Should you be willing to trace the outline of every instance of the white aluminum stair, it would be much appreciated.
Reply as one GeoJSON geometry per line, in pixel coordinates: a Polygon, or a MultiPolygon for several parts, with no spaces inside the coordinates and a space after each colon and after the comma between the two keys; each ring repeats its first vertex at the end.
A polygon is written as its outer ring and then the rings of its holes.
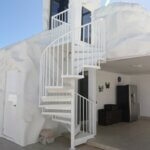
{"type": "Polygon", "coordinates": [[[96,127],[96,103],[77,93],[75,93],[75,81],[84,78],[84,68],[100,69],[100,63],[106,61],[105,48],[105,25],[102,19],[97,20],[73,30],[71,30],[70,25],[67,21],[69,10],[68,9],[52,17],[52,32],[55,38],[51,44],[46,48],[42,54],[40,64],[40,97],[39,106],[42,110],[42,115],[46,115],[51,116],[53,121],[57,122],[64,125],[70,133],[71,141],[71,149],[74,149],[76,146],[84,143],[91,138],[93,138],[96,133],[95,129],[96,127]],[[82,29],[82,39],[76,39],[75,35],[80,33],[82,29]],[[65,16],[66,20],[60,20],[61,16],[65,16]],[[92,28],[92,37],[90,34],[92,28]],[[62,29],[64,31],[59,31],[62,29]]]}
{"type": "Polygon", "coordinates": [[[54,116],[52,115],[57,116],[66,116],[70,117],[71,115],[70,116],[71,112],[70,110],[66,110],[52,109],[48,109],[44,108],[42,109],[42,113],[43,115],[47,115],[54,116]]]}
{"type": "Polygon", "coordinates": [[[62,123],[67,124],[70,126],[71,124],[71,118],[66,116],[65,117],[63,116],[64,117],[60,116],[56,115],[58,116],[53,116],[52,120],[58,122],[62,123]]]}
{"type": "MultiPolygon", "coordinates": [[[[58,105],[60,101],[62,105],[64,101],[64,103],[70,102],[73,98],[71,97],[73,96],[67,95],[69,96],[62,95],[64,96],[60,96],[56,95],[58,96],[54,96],[50,95],[52,96],[44,96],[41,98],[42,102],[50,102],[53,103],[58,102],[58,105]]],[[[49,104],[50,104],[51,103],[49,103],[49,104]]]]}

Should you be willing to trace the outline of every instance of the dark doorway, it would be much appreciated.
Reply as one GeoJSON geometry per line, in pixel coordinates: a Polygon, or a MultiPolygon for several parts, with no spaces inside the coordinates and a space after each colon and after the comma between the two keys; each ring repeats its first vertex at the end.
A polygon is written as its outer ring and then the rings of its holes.
{"type": "MultiPolygon", "coordinates": [[[[88,99],[88,71],[84,72],[84,78],[79,80],[78,83],[78,93],[88,99]]],[[[78,105],[79,111],[78,109],[79,114],[83,114],[82,115],[77,117],[80,118],[80,121],[86,121],[88,119],[87,112],[89,108],[87,107],[89,107],[86,100],[82,99],[79,100],[78,98],[78,105]]]]}
{"type": "Polygon", "coordinates": [[[87,98],[88,98],[88,71],[84,72],[84,78],[79,80],[78,83],[78,93],[83,96],[87,98]]]}
{"type": "Polygon", "coordinates": [[[51,0],[51,2],[50,6],[51,4],[50,9],[50,30],[51,28],[51,20],[52,16],[53,16],[67,9],[68,9],[69,1],[70,0],[51,0]]]}

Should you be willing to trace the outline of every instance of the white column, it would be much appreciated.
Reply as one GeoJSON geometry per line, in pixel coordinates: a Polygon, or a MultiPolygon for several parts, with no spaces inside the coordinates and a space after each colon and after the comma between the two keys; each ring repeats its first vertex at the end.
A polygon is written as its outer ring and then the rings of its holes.
{"type": "Polygon", "coordinates": [[[43,31],[45,31],[49,30],[50,18],[50,1],[52,0],[43,0],[42,5],[42,11],[43,15],[42,13],[43,27],[43,31]]]}
{"type": "Polygon", "coordinates": [[[70,12],[70,18],[71,28],[74,28],[72,29],[79,27],[81,24],[81,20],[82,6],[81,0],[77,1],[78,0],[70,0],[69,4],[70,12]]]}
{"type": "Polygon", "coordinates": [[[81,0],[77,1],[78,0],[70,0],[69,6],[70,10],[70,18],[71,30],[74,31],[75,31],[74,40],[75,38],[75,44],[78,40],[79,42],[79,40],[81,36],[81,30],[79,28],[81,25],[82,6],[81,0]]]}
{"type": "Polygon", "coordinates": [[[70,13],[69,17],[69,21],[71,25],[72,37],[71,35],[72,39],[72,75],[75,75],[74,70],[74,48],[75,44],[79,43],[81,36],[81,29],[79,28],[81,25],[81,17],[82,9],[82,5],[81,1],[74,0],[70,0],[69,5],[70,13]]]}
{"type": "MultiPolygon", "coordinates": [[[[88,81],[89,87],[88,91],[89,91],[88,95],[89,99],[93,100],[95,103],[96,104],[96,69],[88,69],[89,74],[89,78],[88,81]]],[[[93,113],[92,119],[93,117],[94,122],[92,123],[93,125],[92,124],[94,131],[94,135],[96,135],[97,129],[97,123],[96,122],[97,118],[96,120],[97,114],[97,112],[96,105],[95,106],[94,105],[92,109],[94,110],[90,110],[88,111],[93,111],[92,115],[93,113]]]]}

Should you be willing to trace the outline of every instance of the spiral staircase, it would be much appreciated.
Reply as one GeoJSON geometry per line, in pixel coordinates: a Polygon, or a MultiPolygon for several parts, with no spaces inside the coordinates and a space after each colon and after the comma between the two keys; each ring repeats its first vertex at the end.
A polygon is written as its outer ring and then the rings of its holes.
{"type": "Polygon", "coordinates": [[[73,30],[71,29],[71,25],[68,23],[69,9],[68,9],[52,17],[52,23],[51,27],[56,38],[49,45],[43,52],[41,57],[40,64],[40,96],[39,105],[42,110],[42,114],[45,115],[51,116],[53,121],[57,122],[63,125],[67,128],[70,133],[71,141],[71,149],[74,149],[76,146],[86,142],[88,139],[93,138],[96,134],[96,102],[85,97],[77,93],[75,85],[76,80],[84,78],[84,72],[85,68],[100,69],[100,63],[105,61],[105,23],[103,19],[95,20],[88,24],[79,27],[73,30]],[[63,33],[54,32],[59,30],[63,33]]]}

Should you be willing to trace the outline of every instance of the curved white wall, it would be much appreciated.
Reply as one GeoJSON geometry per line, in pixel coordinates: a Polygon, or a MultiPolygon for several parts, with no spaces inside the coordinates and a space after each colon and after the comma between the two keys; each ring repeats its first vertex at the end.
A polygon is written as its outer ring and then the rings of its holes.
{"type": "MultiPolygon", "coordinates": [[[[53,123],[50,118],[44,118],[41,114],[41,112],[39,108],[39,73],[40,63],[39,65],[41,55],[44,49],[56,38],[57,38],[57,34],[55,35],[52,34],[52,31],[48,31],[39,34],[21,42],[16,43],[16,44],[6,47],[0,50],[0,98],[1,96],[0,103],[0,135],[2,136],[4,109],[4,103],[6,100],[5,93],[6,87],[5,89],[5,84],[6,76],[5,71],[16,71],[20,73],[21,74],[20,78],[21,79],[14,84],[19,84],[19,88],[18,92],[19,96],[17,107],[17,112],[18,112],[16,116],[17,120],[16,122],[17,128],[13,142],[14,142],[22,146],[25,146],[37,142],[38,137],[41,130],[44,126],[51,128],[57,127],[57,123],[53,123]],[[49,120],[48,124],[47,120],[49,120]]],[[[11,125],[11,121],[9,124],[11,125]]]]}
{"type": "Polygon", "coordinates": [[[116,59],[130,57],[145,55],[150,54],[150,13],[139,5],[135,4],[123,3],[115,3],[117,4],[112,4],[106,7],[103,7],[96,10],[94,14],[94,18],[104,18],[106,22],[106,28],[107,48],[107,58],[110,59],[116,59]]]}

